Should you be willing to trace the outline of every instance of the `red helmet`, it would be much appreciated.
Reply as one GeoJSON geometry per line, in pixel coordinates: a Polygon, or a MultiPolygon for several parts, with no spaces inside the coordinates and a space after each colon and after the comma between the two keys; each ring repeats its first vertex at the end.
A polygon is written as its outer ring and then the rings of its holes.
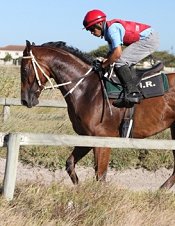
{"type": "Polygon", "coordinates": [[[106,21],[106,16],[102,11],[98,10],[93,10],[88,12],[87,13],[85,17],[84,16],[83,24],[86,29],[87,29],[93,25],[95,25],[97,23],[104,21],[106,21]]]}

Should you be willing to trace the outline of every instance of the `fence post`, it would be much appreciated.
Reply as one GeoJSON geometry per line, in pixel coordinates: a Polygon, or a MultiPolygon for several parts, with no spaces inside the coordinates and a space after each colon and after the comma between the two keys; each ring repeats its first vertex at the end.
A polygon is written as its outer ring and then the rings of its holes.
{"type": "Polygon", "coordinates": [[[7,154],[5,171],[3,185],[3,194],[7,200],[12,200],[13,198],[15,187],[16,178],[17,170],[18,159],[21,136],[20,133],[10,133],[9,136],[7,143],[7,154]]]}
{"type": "Polygon", "coordinates": [[[6,122],[10,116],[10,106],[8,105],[4,105],[3,108],[3,122],[6,122]]]}

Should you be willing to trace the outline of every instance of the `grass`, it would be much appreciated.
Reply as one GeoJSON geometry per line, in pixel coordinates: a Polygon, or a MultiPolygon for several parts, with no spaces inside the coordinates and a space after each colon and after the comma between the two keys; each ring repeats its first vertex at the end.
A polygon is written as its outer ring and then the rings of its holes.
{"type": "Polygon", "coordinates": [[[41,186],[37,184],[18,184],[14,200],[8,203],[2,197],[0,200],[0,213],[1,225],[6,226],[6,225],[21,226],[27,225],[28,226],[52,225],[65,226],[122,226],[166,226],[164,225],[175,226],[175,214],[174,210],[175,206],[175,197],[173,193],[159,192],[133,192],[126,190],[117,188],[112,185],[103,184],[92,181],[87,181],[85,184],[73,187],[57,184],[58,185],[53,184],[49,187],[41,186]]]}

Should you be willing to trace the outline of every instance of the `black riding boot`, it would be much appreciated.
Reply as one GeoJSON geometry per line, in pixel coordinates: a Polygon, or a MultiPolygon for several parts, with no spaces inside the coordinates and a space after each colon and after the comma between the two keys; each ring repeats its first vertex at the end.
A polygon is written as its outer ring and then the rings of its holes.
{"type": "Polygon", "coordinates": [[[141,95],[132,78],[132,76],[130,68],[126,65],[123,66],[119,68],[115,68],[115,71],[121,83],[123,84],[124,88],[124,97],[120,99],[116,99],[113,103],[114,106],[117,107],[121,108],[124,107],[132,107],[135,103],[139,103],[141,98],[141,95]]]}

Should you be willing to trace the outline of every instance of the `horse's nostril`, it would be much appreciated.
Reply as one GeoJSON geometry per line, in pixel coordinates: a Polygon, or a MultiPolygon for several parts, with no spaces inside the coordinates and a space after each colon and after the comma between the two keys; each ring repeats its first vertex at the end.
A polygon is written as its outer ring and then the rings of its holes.
{"type": "Polygon", "coordinates": [[[21,104],[25,106],[27,106],[27,101],[25,100],[21,100],[21,104]]]}

